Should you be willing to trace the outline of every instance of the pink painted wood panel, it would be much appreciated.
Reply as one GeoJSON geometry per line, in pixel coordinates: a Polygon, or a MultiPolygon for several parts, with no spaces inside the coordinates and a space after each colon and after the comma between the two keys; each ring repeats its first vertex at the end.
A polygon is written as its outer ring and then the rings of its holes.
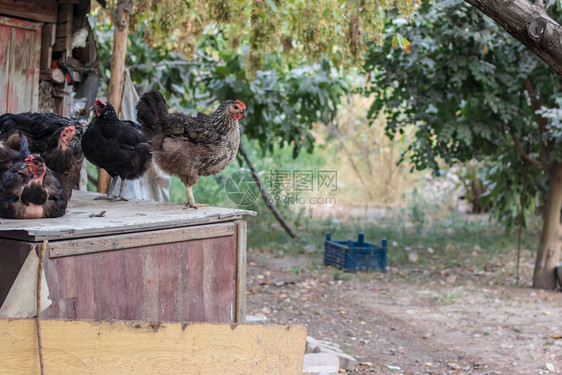
{"type": "Polygon", "coordinates": [[[47,318],[72,319],[93,319],[233,323],[235,318],[236,300],[236,236],[215,238],[88,254],[48,259],[47,275],[50,297],[53,303],[45,313],[47,318]]]}
{"type": "Polygon", "coordinates": [[[42,24],[28,21],[4,17],[0,17],[0,113],[11,112],[37,111],[38,105],[39,66],[41,43],[41,30],[42,24]]]}

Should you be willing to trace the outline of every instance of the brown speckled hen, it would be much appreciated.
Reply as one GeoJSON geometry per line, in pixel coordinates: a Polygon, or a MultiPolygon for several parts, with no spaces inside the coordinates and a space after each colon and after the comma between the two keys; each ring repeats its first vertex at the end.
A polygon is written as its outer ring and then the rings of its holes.
{"type": "Polygon", "coordinates": [[[160,92],[153,90],[142,95],[136,107],[137,111],[137,119],[141,124],[144,132],[150,140],[151,148],[155,162],[167,173],[179,177],[186,187],[188,199],[185,205],[191,208],[197,208],[205,205],[196,203],[192,191],[192,186],[196,184],[200,176],[215,175],[224,169],[236,156],[240,140],[240,133],[238,120],[246,114],[246,105],[238,100],[226,100],[210,115],[200,113],[195,117],[177,113],[169,114],[165,100],[160,92]]]}

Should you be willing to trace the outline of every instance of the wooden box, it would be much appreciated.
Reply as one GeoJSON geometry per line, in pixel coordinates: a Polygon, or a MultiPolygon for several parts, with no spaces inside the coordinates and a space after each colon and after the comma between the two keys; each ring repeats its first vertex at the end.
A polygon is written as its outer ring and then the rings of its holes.
{"type": "MultiPolygon", "coordinates": [[[[207,207],[197,209],[185,209],[183,205],[144,201],[112,202],[92,200],[99,194],[75,191],[66,216],[54,219],[24,220],[0,219],[0,307],[4,303],[31,251],[40,249],[43,240],[48,240],[44,268],[51,305],[41,315],[45,318],[67,319],[124,320],[234,323],[244,321],[245,311],[246,223],[242,219],[243,215],[256,213],[249,211],[225,208],[207,207]]],[[[35,296],[36,281],[23,288],[35,296]]]]}

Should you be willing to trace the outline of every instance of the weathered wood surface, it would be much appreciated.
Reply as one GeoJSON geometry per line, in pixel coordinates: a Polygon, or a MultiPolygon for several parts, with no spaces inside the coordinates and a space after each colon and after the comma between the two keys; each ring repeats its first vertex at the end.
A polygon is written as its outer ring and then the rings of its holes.
{"type": "Polygon", "coordinates": [[[1,306],[9,292],[17,276],[29,253],[32,249],[34,245],[33,244],[20,241],[3,240],[0,244],[0,306],[1,306]],[[9,248],[9,251],[1,251],[9,248]]]}
{"type": "Polygon", "coordinates": [[[236,296],[236,322],[245,322],[246,312],[246,274],[247,252],[247,223],[241,219],[234,222],[236,226],[237,256],[236,260],[237,264],[236,269],[237,273],[236,296]]]}
{"type": "Polygon", "coordinates": [[[235,229],[233,223],[217,223],[219,224],[203,225],[189,227],[168,229],[146,232],[127,234],[122,234],[99,237],[95,237],[58,241],[54,241],[49,244],[49,254],[51,258],[83,254],[106,251],[148,246],[201,239],[214,238],[234,235],[235,229]]]}
{"type": "Polygon", "coordinates": [[[37,23],[4,17],[0,17],[0,113],[13,112],[36,111],[38,104],[39,66],[41,39],[41,24],[37,23]]]}
{"type": "MultiPolygon", "coordinates": [[[[69,375],[83,374],[104,375],[145,375],[159,374],[174,375],[215,375],[219,374],[238,375],[291,375],[302,374],[306,335],[306,328],[299,326],[230,325],[164,323],[160,324],[125,322],[96,322],[43,320],[42,325],[43,348],[46,374],[69,375]]],[[[39,362],[34,320],[0,320],[0,374],[35,375],[39,373],[39,362]]]]}
{"type": "Polygon", "coordinates": [[[47,70],[51,68],[52,53],[53,45],[55,41],[55,37],[56,25],[52,23],[43,26],[42,33],[41,44],[40,67],[41,70],[47,70]]]}
{"type": "Polygon", "coordinates": [[[114,234],[138,232],[157,229],[173,228],[235,220],[240,218],[244,215],[256,215],[253,211],[234,209],[230,208],[204,207],[197,209],[187,209],[181,204],[134,200],[127,202],[111,202],[93,199],[101,194],[79,191],[74,191],[67,213],[61,218],[17,220],[0,218],[0,252],[4,247],[1,238],[9,238],[35,242],[45,240],[70,239],[114,234]],[[104,210],[106,214],[102,217],[89,217],[93,214],[98,214],[104,210]]]}
{"type": "Polygon", "coordinates": [[[22,1],[6,0],[0,0],[0,14],[24,19],[28,19],[41,22],[54,23],[57,21],[57,7],[56,0],[26,0],[22,1]]]}
{"type": "Polygon", "coordinates": [[[237,287],[237,235],[159,245],[115,251],[109,251],[48,259],[47,279],[53,304],[43,314],[49,318],[72,319],[142,320],[151,321],[179,321],[232,323],[236,321],[237,298],[244,298],[236,295],[237,287]]]}

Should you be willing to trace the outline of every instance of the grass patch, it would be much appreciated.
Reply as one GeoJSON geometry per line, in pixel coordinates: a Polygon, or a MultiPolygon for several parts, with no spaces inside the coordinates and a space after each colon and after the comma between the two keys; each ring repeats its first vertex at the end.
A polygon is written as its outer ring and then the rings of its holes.
{"type": "MultiPolygon", "coordinates": [[[[509,261],[514,261],[517,243],[517,235],[505,231],[501,225],[490,222],[487,218],[461,214],[448,214],[441,218],[433,217],[425,222],[422,229],[418,224],[412,225],[405,223],[400,211],[395,211],[375,224],[366,219],[352,218],[345,220],[338,220],[334,218],[313,220],[303,215],[292,223],[303,237],[301,242],[293,241],[274,220],[269,211],[261,211],[259,217],[249,220],[249,246],[264,249],[275,254],[288,255],[306,254],[314,259],[320,265],[323,260],[325,234],[330,231],[334,240],[356,239],[358,232],[364,232],[366,241],[378,244],[386,237],[388,244],[388,266],[401,269],[405,267],[438,270],[461,268],[470,268],[477,272],[500,272],[501,267],[509,261]]],[[[538,242],[540,232],[536,222],[530,229],[525,229],[522,238],[522,249],[534,249],[538,242]]]]}

